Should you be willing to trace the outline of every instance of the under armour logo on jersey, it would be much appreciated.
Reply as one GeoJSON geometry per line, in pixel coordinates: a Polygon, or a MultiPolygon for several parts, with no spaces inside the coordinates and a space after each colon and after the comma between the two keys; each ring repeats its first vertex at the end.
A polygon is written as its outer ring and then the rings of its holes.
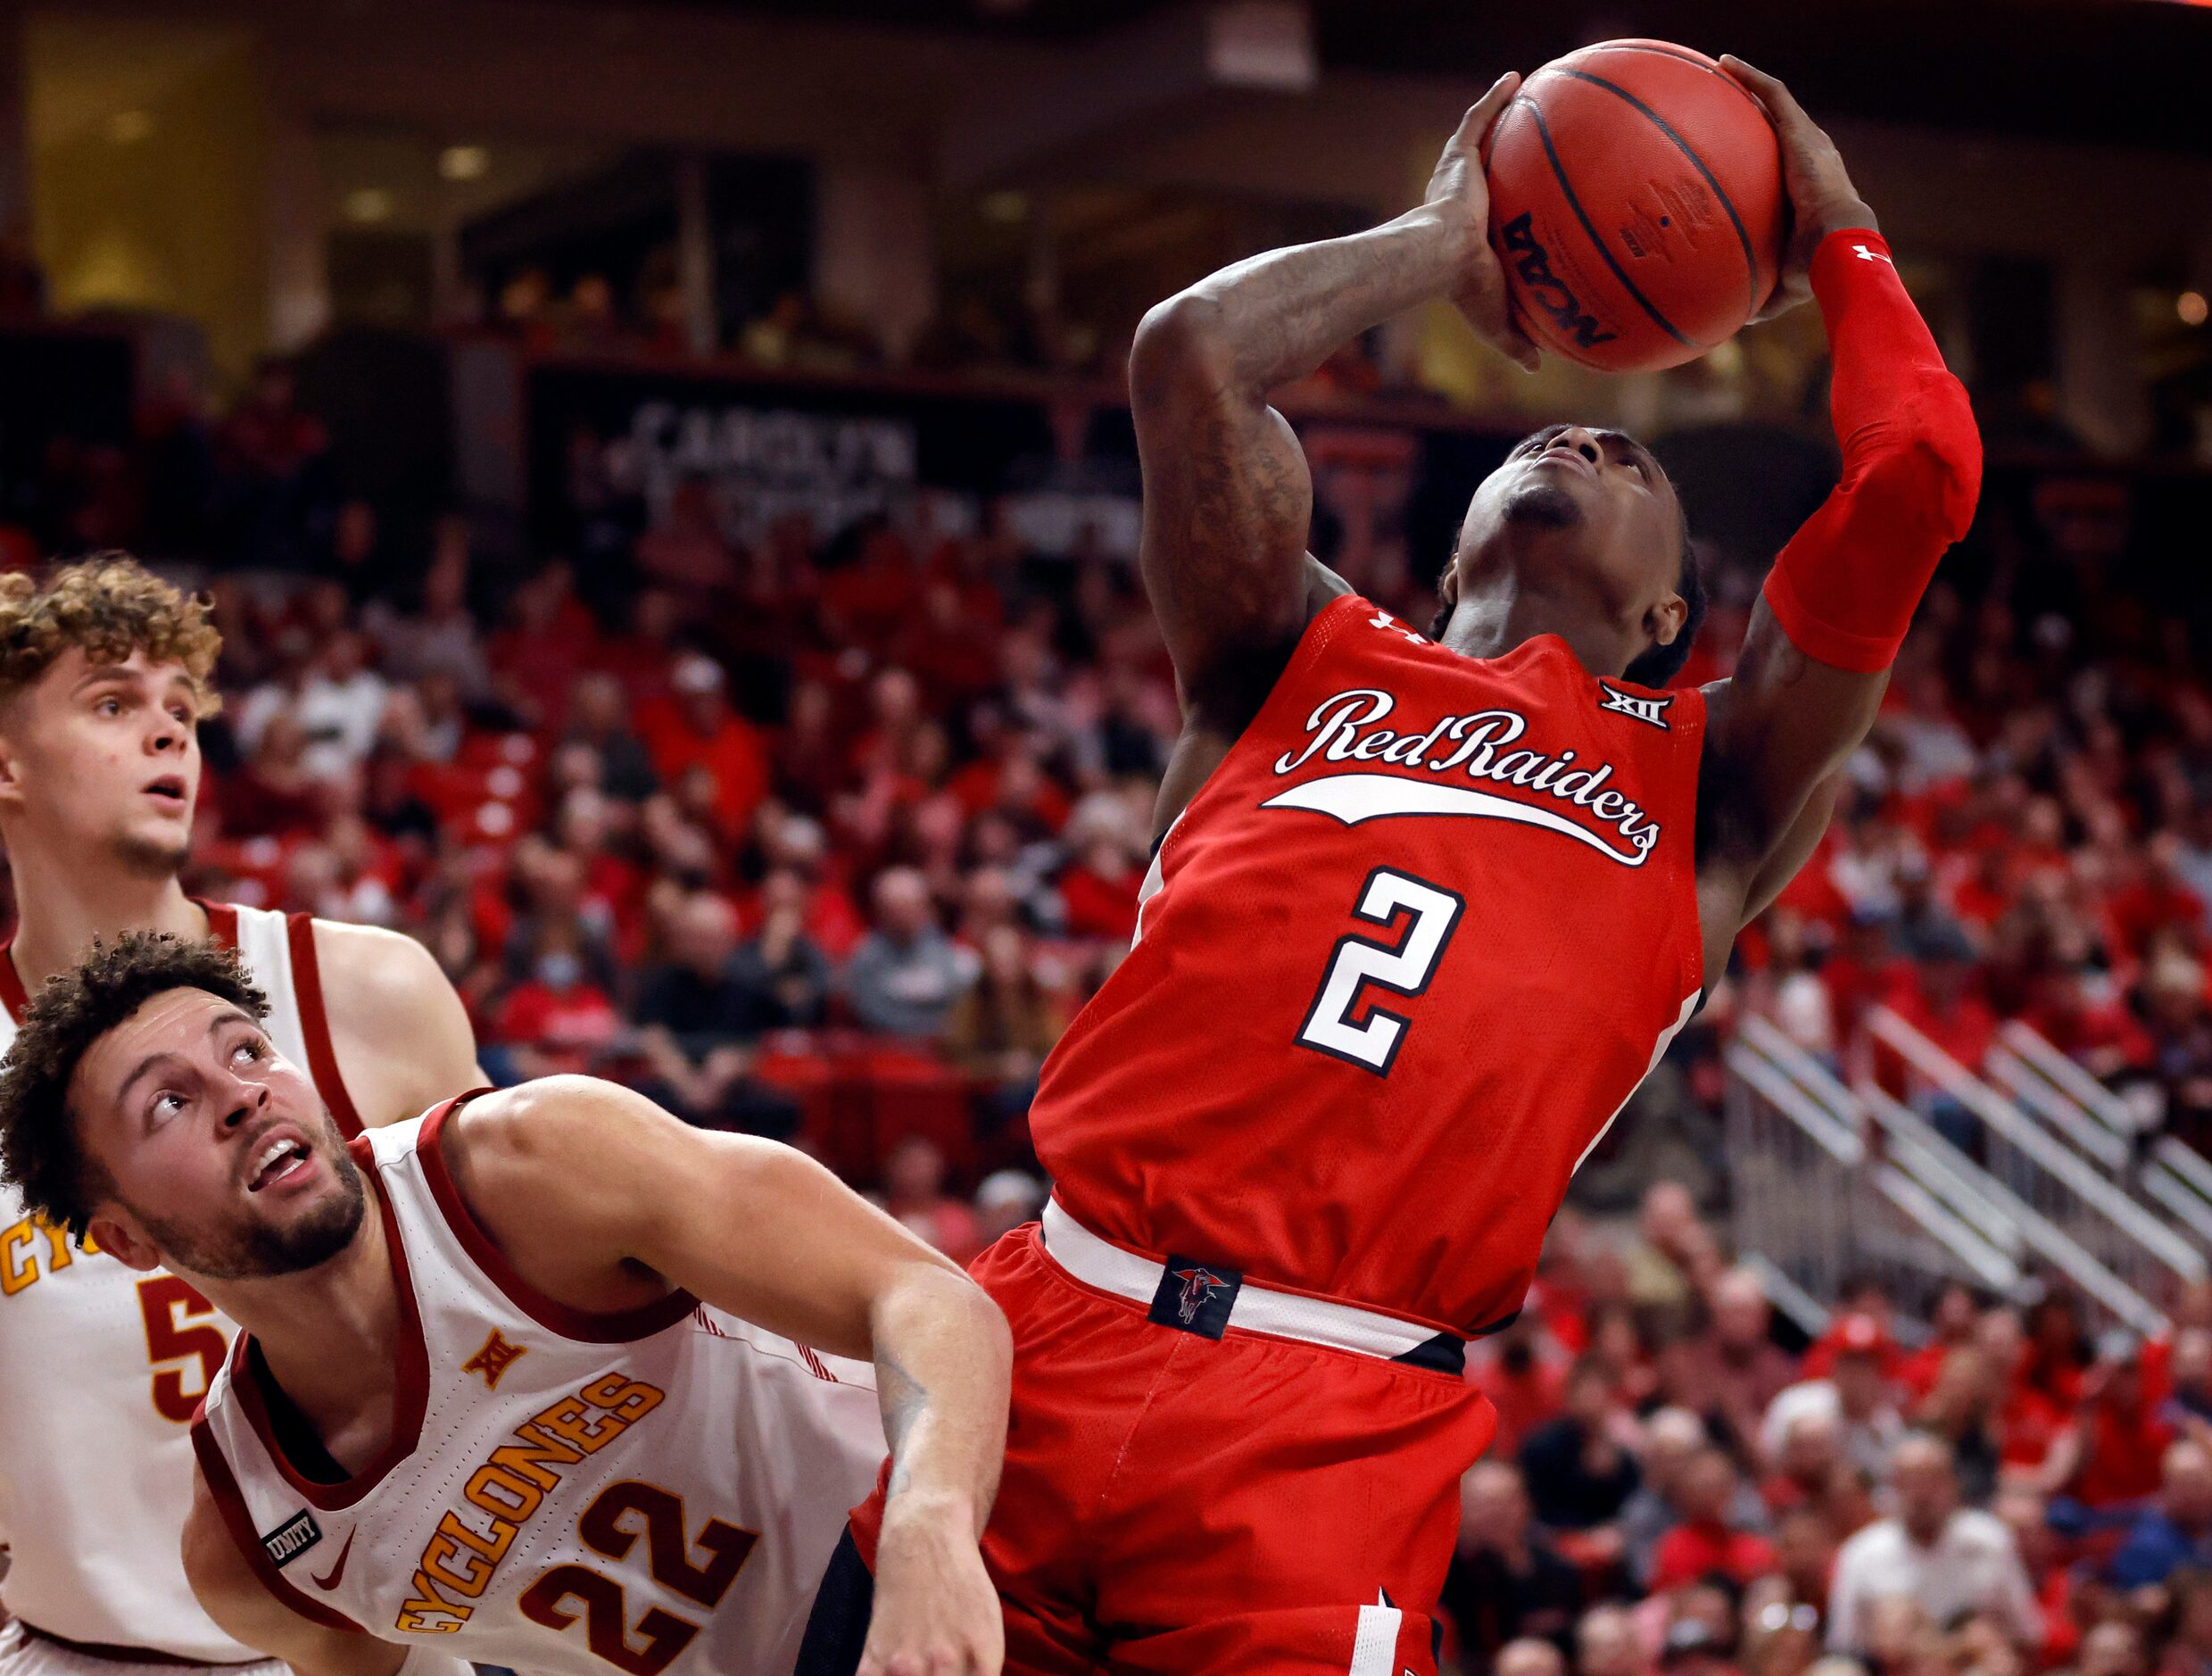
{"type": "Polygon", "coordinates": [[[1885,253],[1874,251],[1863,244],[1856,244],[1852,247],[1858,259],[1872,261],[1877,261],[1886,262],[1894,267],[1893,260],[1885,253]]]}
{"type": "Polygon", "coordinates": [[[1674,701],[1674,697],[1650,698],[1621,692],[1601,680],[1599,684],[1602,695],[1601,708],[1606,711],[1626,715],[1666,731],[1671,730],[1664,718],[1664,712],[1674,701]]]}
{"type": "Polygon", "coordinates": [[[516,1360],[527,1352],[527,1347],[518,1346],[506,1340],[500,1329],[494,1326],[482,1346],[461,1366],[462,1373],[478,1374],[484,1378],[488,1390],[494,1390],[501,1379],[516,1360]]]}
{"type": "Polygon", "coordinates": [[[322,1534],[312,1514],[304,1508],[274,1531],[261,1536],[259,1539],[272,1564],[279,1570],[321,1541],[322,1534]]]}
{"type": "Polygon", "coordinates": [[[1390,614],[1379,610],[1369,620],[1369,626],[1396,631],[1411,643],[1418,645],[1429,643],[1426,637],[1416,632],[1404,627],[1390,614]]]}
{"type": "Polygon", "coordinates": [[[1217,1340],[1222,1336],[1243,1279],[1239,1271],[1181,1257],[1169,1256],[1147,1319],[1217,1340]]]}

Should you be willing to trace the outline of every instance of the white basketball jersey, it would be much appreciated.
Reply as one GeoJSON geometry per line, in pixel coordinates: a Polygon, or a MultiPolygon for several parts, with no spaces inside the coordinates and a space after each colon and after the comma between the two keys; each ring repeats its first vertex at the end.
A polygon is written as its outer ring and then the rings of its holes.
{"type": "Polygon", "coordinates": [[[439,1135],[458,1101],[355,1141],[355,1158],[375,1173],[402,1317],[393,1440],[378,1458],[343,1482],[305,1469],[281,1393],[269,1393],[249,1336],[242,1334],[194,1430],[203,1473],[242,1551],[269,1589],[302,1615],[406,1646],[426,1636],[444,1654],[549,1676],[784,1675],[792,1669],[813,1597],[852,1506],[867,1494],[886,1450],[869,1366],[819,1355],[682,1294],[617,1315],[591,1315],[547,1298],[515,1273],[471,1215],[439,1154],[439,1135]]]}
{"type": "MultiPolygon", "coordinates": [[[[199,1607],[183,1572],[179,1543],[192,1495],[188,1422],[227,1353],[233,1329],[186,1281],[162,1272],[142,1276],[99,1252],[80,1250],[28,1214],[15,1188],[0,1182],[0,1536],[11,1560],[0,1597],[9,1613],[53,1635],[99,1646],[149,1649],[199,1663],[245,1662],[261,1655],[221,1632],[199,1607]]],[[[349,1134],[360,1127],[336,1074],[315,968],[310,921],[255,909],[207,904],[212,933],[236,947],[272,1003],[267,1028],[279,1052],[314,1074],[321,1094],[349,1134]]],[[[0,1052],[12,1044],[24,997],[12,962],[0,947],[0,1052]]]]}

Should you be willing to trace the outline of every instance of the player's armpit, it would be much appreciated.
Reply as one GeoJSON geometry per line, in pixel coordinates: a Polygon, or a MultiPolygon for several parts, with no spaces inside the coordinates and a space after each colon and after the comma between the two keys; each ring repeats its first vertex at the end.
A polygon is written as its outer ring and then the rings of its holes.
{"type": "Polygon", "coordinates": [[[315,949],[338,1067],[363,1123],[373,1127],[413,1118],[443,1099],[485,1085],[488,1080],[477,1064],[473,1030],[464,1005],[428,949],[411,936],[382,928],[318,919],[313,925],[315,949]]]}
{"type": "Polygon", "coordinates": [[[269,1592],[234,1539],[203,1479],[195,1471],[193,1504],[184,1531],[182,1556],[188,1581],[203,1609],[226,1633],[253,1648],[289,1664],[300,1676],[396,1676],[408,1657],[404,1649],[362,1634],[316,1624],[291,1610],[269,1592]]]}

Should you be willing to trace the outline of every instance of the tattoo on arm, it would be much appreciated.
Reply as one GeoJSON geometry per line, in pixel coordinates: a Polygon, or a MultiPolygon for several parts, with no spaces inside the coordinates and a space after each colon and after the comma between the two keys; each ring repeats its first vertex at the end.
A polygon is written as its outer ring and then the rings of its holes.
{"type": "Polygon", "coordinates": [[[907,1437],[930,1406],[930,1392],[891,1354],[880,1351],[876,1359],[879,1401],[893,1464],[888,1491],[895,1495],[906,1487],[909,1471],[905,1457],[907,1437]]]}

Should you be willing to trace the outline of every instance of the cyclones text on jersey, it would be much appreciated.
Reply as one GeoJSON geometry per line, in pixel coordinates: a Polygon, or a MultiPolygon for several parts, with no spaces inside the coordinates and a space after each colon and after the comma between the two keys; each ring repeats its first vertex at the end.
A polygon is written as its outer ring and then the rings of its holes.
{"type": "Polygon", "coordinates": [[[425,1548],[414,1579],[415,1596],[403,1604],[394,1627],[403,1632],[434,1634],[458,1630],[474,1613],[470,1602],[482,1596],[522,1526],[559,1481],[559,1470],[599,1451],[660,1405],[666,1393],[616,1371],[558,1401],[514,1429],[516,1442],[500,1446],[468,1481],[462,1494],[468,1509],[485,1515],[483,1530],[473,1527],[460,1508],[448,1510],[425,1548]]]}

